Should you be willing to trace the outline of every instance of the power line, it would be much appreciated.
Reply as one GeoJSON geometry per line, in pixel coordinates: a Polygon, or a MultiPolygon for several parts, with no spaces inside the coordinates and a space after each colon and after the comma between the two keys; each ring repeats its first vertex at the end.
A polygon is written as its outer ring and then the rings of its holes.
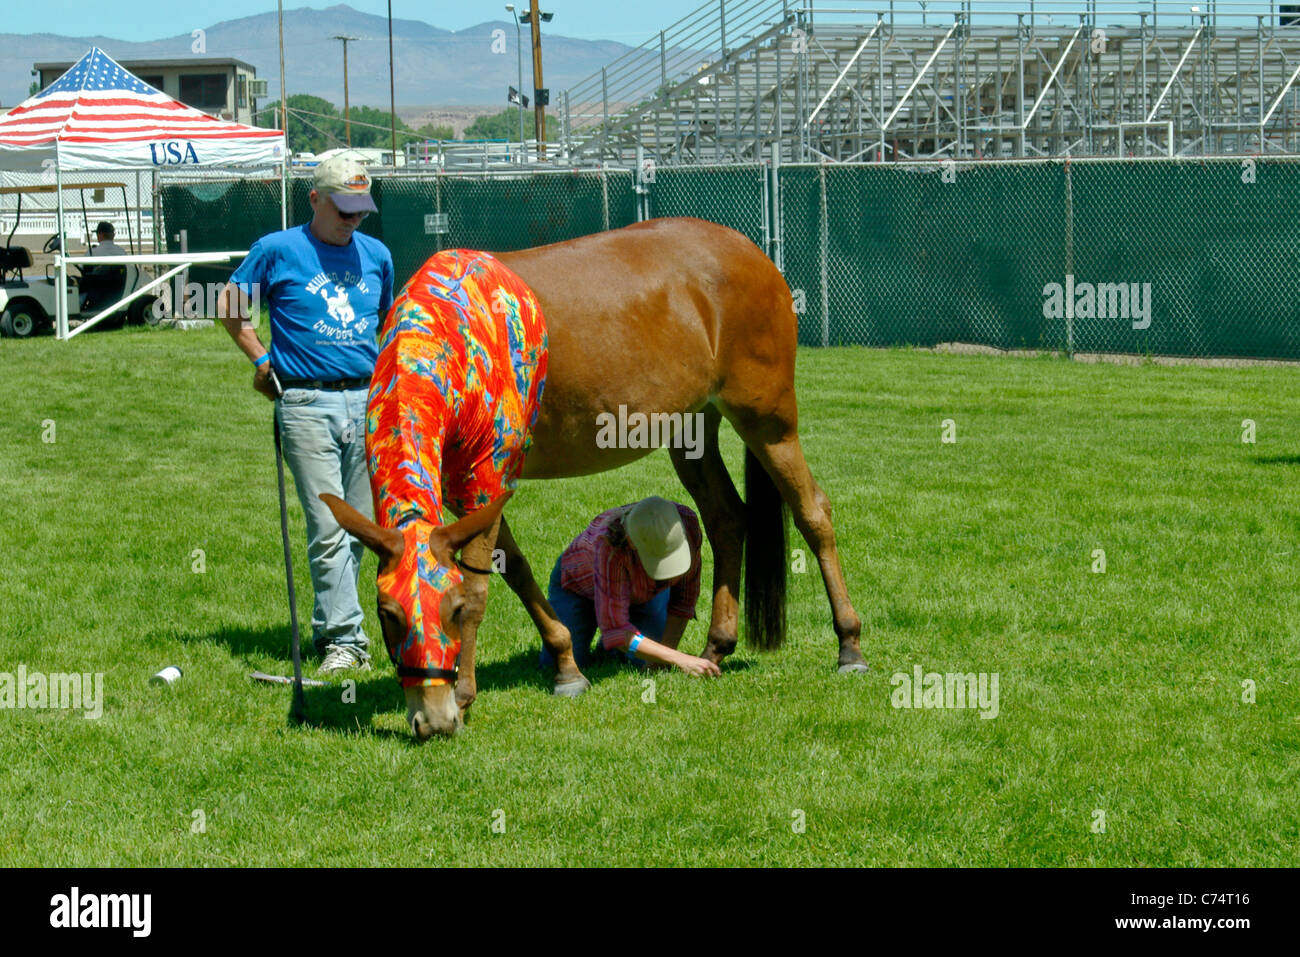
{"type": "MultiPolygon", "coordinates": [[[[288,112],[292,115],[298,115],[300,119],[304,116],[310,116],[333,120],[339,120],[343,118],[336,114],[325,114],[293,107],[289,107],[288,112]]],[[[360,127],[386,131],[390,130],[390,126],[383,126],[354,119],[354,124],[360,127]]],[[[397,136],[404,136],[422,140],[427,138],[422,134],[409,130],[397,130],[397,136]]],[[[278,111],[278,105],[274,105],[254,112],[254,116],[264,113],[278,111]]],[[[332,136],[304,119],[301,121],[327,136],[332,136]]],[[[346,145],[343,141],[339,140],[340,145],[346,145]]]]}

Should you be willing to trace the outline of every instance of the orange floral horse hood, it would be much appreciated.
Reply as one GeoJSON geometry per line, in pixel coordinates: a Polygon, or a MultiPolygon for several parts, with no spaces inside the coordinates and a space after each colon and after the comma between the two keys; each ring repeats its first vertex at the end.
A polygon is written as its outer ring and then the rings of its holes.
{"type": "Polygon", "coordinates": [[[378,586],[403,606],[409,628],[402,642],[387,641],[403,685],[433,684],[446,679],[417,672],[453,670],[460,648],[459,630],[449,636],[440,611],[442,596],[462,579],[460,568],[443,564],[429,546],[429,532],[440,523],[443,504],[462,514],[483,508],[517,485],[538,413],[547,371],[547,337],[544,316],[534,295],[521,279],[488,253],[454,249],[433,255],[403,289],[386,318],[368,400],[366,446],[377,523],[402,532],[405,546],[401,562],[378,578],[378,586]]]}

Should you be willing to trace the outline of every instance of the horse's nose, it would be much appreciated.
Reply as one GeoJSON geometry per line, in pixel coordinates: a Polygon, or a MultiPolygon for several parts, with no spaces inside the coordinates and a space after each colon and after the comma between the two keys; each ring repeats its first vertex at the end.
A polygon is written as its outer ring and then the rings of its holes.
{"type": "Polygon", "coordinates": [[[429,689],[429,695],[421,693],[424,689],[408,689],[408,723],[417,741],[424,742],[435,736],[447,737],[453,735],[461,725],[460,713],[450,688],[429,689]]]}
{"type": "Polygon", "coordinates": [[[427,717],[423,711],[415,711],[410,717],[410,723],[411,729],[416,738],[421,742],[427,741],[436,734],[449,735],[453,729],[440,729],[427,717]]]}

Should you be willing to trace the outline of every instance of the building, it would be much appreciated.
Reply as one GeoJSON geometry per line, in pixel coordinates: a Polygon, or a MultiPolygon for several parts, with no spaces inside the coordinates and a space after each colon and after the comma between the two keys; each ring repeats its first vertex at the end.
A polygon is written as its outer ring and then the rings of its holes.
{"type": "MultiPolygon", "coordinates": [[[[188,105],[220,118],[252,126],[258,98],[266,96],[266,80],[257,80],[255,67],[237,58],[181,58],[146,60],[119,60],[121,66],[156,89],[188,105]]],[[[73,61],[36,63],[33,70],[42,90],[73,66],[73,61]]]]}

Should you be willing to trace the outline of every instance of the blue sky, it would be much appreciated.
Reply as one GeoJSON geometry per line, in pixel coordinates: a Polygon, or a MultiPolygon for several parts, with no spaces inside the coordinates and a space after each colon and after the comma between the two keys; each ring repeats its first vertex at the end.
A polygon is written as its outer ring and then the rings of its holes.
{"type": "MultiPolygon", "coordinates": [[[[5,0],[6,12],[0,20],[0,32],[16,34],[51,33],[76,36],[101,35],[129,41],[153,40],[189,32],[197,26],[276,10],[276,0],[192,0],[176,4],[175,0],[45,0],[36,4],[5,0]]],[[[558,34],[589,39],[611,39],[635,45],[704,4],[707,0],[655,0],[650,4],[633,0],[544,0],[541,10],[556,14],[550,29],[558,34]]],[[[490,20],[506,18],[505,0],[460,0],[392,0],[393,18],[421,20],[439,28],[457,30],[490,20]]],[[[347,5],[363,12],[386,15],[387,0],[348,0],[347,5]]],[[[284,0],[285,10],[306,7],[321,9],[335,5],[338,0],[284,0]]],[[[516,7],[525,7],[528,0],[516,0],[516,7]]]]}

